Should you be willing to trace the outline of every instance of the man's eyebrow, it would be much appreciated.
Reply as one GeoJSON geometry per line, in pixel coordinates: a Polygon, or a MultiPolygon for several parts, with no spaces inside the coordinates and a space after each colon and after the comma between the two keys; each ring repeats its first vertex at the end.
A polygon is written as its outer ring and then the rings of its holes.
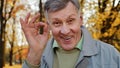
{"type": "Polygon", "coordinates": [[[52,20],[56,21],[60,20],[58,18],[53,18],[52,20]]]}
{"type": "MultiPolygon", "coordinates": [[[[52,18],[52,21],[60,21],[60,19],[58,18],[52,18]]],[[[68,19],[72,17],[76,15],[74,14],[72,14],[65,19],[68,19]]]]}
{"type": "Polygon", "coordinates": [[[75,14],[71,14],[68,18],[70,18],[74,16],[75,16],[75,14]]]}
{"type": "Polygon", "coordinates": [[[59,18],[54,18],[53,17],[52,22],[55,21],[60,21],[59,18]]]}

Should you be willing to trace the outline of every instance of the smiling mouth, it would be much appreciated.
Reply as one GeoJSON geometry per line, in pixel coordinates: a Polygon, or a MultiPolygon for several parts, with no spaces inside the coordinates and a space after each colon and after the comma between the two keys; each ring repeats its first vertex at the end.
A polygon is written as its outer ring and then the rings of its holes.
{"type": "Polygon", "coordinates": [[[70,37],[62,37],[60,38],[64,40],[63,41],[67,42],[71,42],[69,41],[73,38],[69,36],[70,37]]]}

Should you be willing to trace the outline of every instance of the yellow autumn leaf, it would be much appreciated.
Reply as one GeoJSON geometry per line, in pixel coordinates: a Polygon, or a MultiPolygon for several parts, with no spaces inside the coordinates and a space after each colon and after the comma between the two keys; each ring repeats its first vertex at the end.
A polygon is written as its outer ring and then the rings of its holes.
{"type": "Polygon", "coordinates": [[[7,0],[7,4],[11,5],[9,6],[14,6],[13,1],[14,0],[7,0]]]}

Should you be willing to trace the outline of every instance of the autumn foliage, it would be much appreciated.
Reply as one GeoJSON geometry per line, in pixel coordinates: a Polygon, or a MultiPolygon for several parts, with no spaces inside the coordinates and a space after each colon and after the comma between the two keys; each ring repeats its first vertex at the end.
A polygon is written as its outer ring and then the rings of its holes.
{"type": "Polygon", "coordinates": [[[120,51],[120,0],[117,4],[116,6],[114,1],[116,0],[114,0],[110,2],[110,0],[98,0],[98,7],[96,9],[96,14],[92,15],[90,19],[88,20],[89,24],[90,24],[94,22],[93,26],[90,28],[89,28],[92,33],[94,38],[99,39],[105,42],[113,45],[120,51]]]}

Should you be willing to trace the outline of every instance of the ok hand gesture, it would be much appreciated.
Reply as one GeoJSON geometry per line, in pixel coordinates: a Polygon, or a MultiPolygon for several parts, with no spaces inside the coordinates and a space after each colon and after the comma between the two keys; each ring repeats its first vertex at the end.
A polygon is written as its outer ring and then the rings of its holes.
{"type": "Polygon", "coordinates": [[[40,14],[35,15],[34,17],[30,19],[30,13],[28,13],[25,19],[22,19],[21,17],[20,21],[22,28],[23,31],[28,42],[29,46],[29,50],[27,58],[27,62],[28,61],[32,64],[39,64],[40,63],[39,59],[40,60],[42,53],[48,40],[48,31],[49,33],[48,29],[48,25],[45,23],[41,22],[35,23],[36,21],[40,16],[40,14]],[[40,27],[43,27],[43,34],[39,34],[39,31],[40,27]]]}

